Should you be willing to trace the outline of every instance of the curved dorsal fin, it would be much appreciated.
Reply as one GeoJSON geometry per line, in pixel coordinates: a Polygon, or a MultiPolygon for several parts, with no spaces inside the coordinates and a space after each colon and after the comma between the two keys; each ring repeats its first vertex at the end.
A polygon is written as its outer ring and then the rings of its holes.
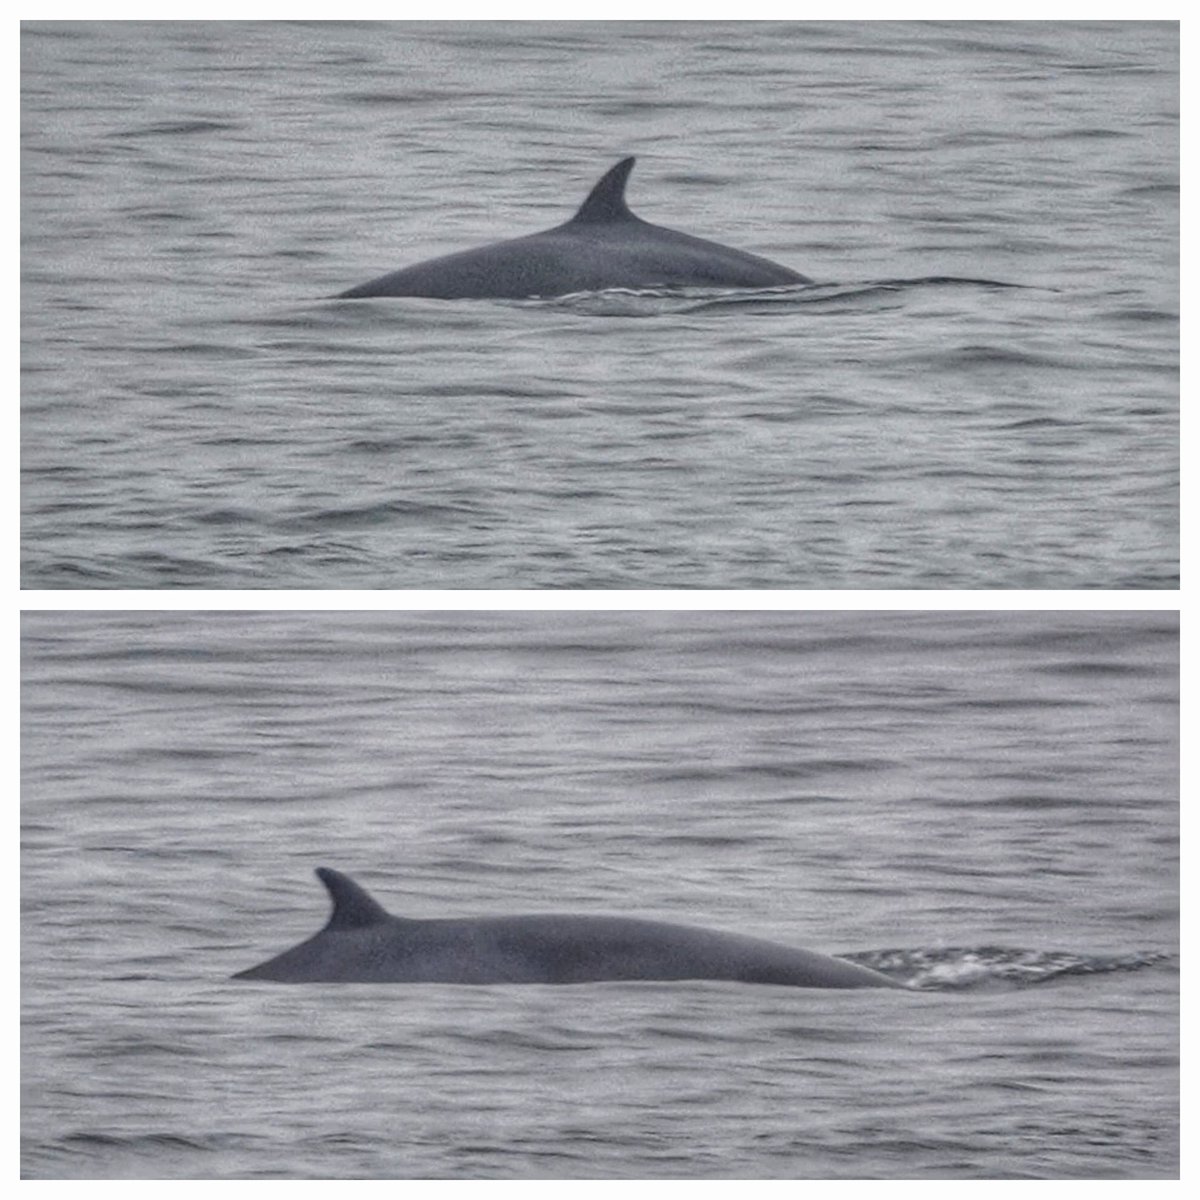
{"type": "Polygon", "coordinates": [[[624,194],[626,183],[636,161],[632,156],[620,161],[603,176],[591,191],[573,218],[572,223],[585,223],[636,219],[626,204],[624,194]]]}
{"type": "Polygon", "coordinates": [[[389,920],[390,916],[363,888],[347,876],[333,869],[322,867],[316,869],[316,873],[328,890],[334,907],[326,929],[343,929],[367,926],[389,920]]]}

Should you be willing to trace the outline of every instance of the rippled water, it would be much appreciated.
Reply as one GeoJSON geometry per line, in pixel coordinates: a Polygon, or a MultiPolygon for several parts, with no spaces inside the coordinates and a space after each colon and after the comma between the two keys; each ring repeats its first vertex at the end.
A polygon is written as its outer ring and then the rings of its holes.
{"type": "Polygon", "coordinates": [[[43,613],[25,615],[22,766],[23,1172],[30,1177],[1163,1177],[1178,1171],[1178,627],[1171,613],[591,613],[587,614],[43,613]],[[399,915],[434,916],[548,911],[617,912],[712,926],[862,959],[919,986],[913,991],[832,992],[721,983],[470,986],[270,985],[228,978],[318,930],[329,910],[313,867],[347,870],[399,915]]]}
{"type": "Polygon", "coordinates": [[[1175,587],[1178,579],[1178,25],[1124,23],[220,24],[26,23],[22,33],[23,583],[29,587],[1175,587]],[[332,302],[325,296],[420,258],[544,228],[568,217],[600,174],[624,154],[638,155],[629,201],[645,218],[783,261],[823,285],[812,292],[714,304],[635,296],[539,305],[422,301],[332,302]]]}

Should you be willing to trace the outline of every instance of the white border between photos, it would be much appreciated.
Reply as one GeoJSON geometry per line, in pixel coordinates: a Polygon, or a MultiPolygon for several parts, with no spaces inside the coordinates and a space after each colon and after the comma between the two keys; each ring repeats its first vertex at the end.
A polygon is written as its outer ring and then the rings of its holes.
{"type": "Polygon", "coordinates": [[[79,592],[29,591],[22,594],[22,610],[342,610],[449,611],[750,610],[1027,610],[1177,610],[1180,593],[1161,591],[939,591],[907,590],[903,591],[578,590],[562,590],[254,591],[224,590],[79,592]]]}

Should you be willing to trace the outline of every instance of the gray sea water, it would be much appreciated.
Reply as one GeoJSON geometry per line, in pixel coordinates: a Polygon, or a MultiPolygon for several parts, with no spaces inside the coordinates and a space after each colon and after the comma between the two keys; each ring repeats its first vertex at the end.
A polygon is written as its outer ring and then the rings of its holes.
{"type": "Polygon", "coordinates": [[[1173,23],[33,23],[22,26],[23,583],[27,587],[790,587],[1176,587],[1178,576],[1178,25],[1173,23]],[[565,221],[603,171],[627,153],[639,156],[628,198],[644,218],[784,261],[821,286],[750,298],[612,296],[553,303],[326,300],[387,269],[565,221]]]}
{"type": "Polygon", "coordinates": [[[1178,627],[1173,613],[79,613],[25,614],[22,766],[22,1158],[25,1177],[588,1177],[1162,1178],[1178,1171],[1178,627]],[[549,911],[616,912],[701,924],[860,958],[913,985],[909,991],[835,992],[723,983],[645,983],[566,986],[276,985],[229,978],[318,930],[329,910],[315,866],[347,870],[398,914],[428,916],[549,911]]]}

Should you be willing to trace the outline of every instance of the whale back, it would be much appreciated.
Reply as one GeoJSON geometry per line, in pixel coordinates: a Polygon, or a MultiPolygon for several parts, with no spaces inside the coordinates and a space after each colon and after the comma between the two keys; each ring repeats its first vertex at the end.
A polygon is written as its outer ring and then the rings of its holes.
{"type": "Polygon", "coordinates": [[[721,980],[806,987],[898,987],[895,981],[850,961],[755,938],[708,929],[621,916],[546,914],[475,918],[404,919],[390,914],[348,876],[324,866],[316,871],[331,896],[333,911],[326,926],[315,935],[258,966],[237,973],[234,978],[294,982],[433,983],[577,983],[626,980],[721,980]]]}
{"type": "Polygon", "coordinates": [[[339,298],[407,296],[441,299],[512,299],[545,298],[612,289],[707,287],[728,288],[767,288],[809,283],[810,279],[767,259],[651,223],[634,214],[627,205],[624,192],[636,159],[630,155],[601,176],[571,219],[550,229],[419,262],[340,293],[339,298]]]}

